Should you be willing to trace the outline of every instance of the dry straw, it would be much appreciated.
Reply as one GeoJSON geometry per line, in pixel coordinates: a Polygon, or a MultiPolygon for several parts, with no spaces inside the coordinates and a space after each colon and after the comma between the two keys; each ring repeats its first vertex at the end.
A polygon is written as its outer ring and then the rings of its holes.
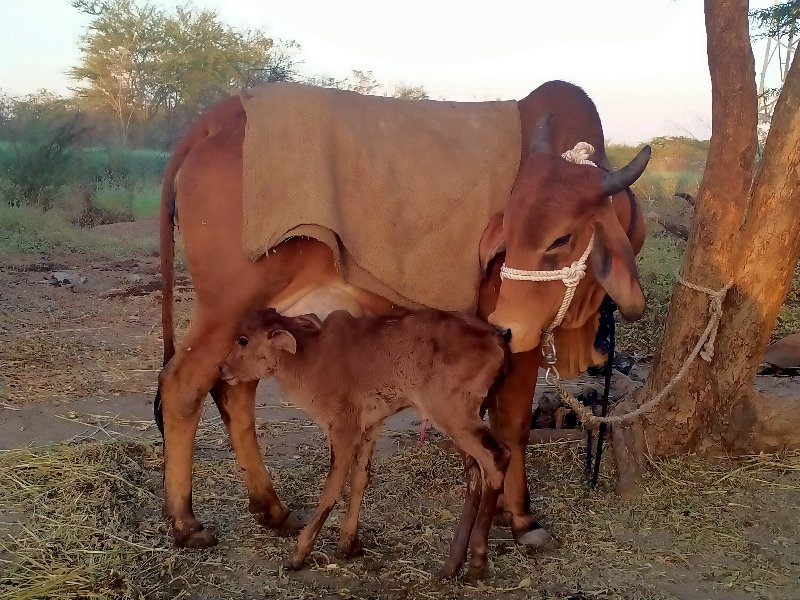
{"type": "MultiPolygon", "coordinates": [[[[399,451],[377,461],[363,516],[364,555],[346,563],[335,558],[336,513],[322,534],[308,570],[292,575],[279,568],[292,543],[258,527],[246,511],[246,496],[219,425],[209,421],[201,432],[195,472],[195,505],[199,516],[221,532],[221,545],[205,552],[173,549],[161,518],[161,448],[151,439],[127,439],[103,443],[82,443],[0,452],[0,511],[3,515],[0,538],[0,600],[31,598],[278,598],[389,598],[393,599],[498,598],[675,598],[689,584],[707,595],[776,598],[796,598],[800,569],[800,502],[800,453],[756,456],[735,460],[660,460],[653,463],[641,499],[623,504],[612,492],[612,468],[606,468],[598,490],[588,493],[581,479],[582,449],[575,443],[556,443],[533,448],[529,464],[534,509],[539,510],[562,547],[545,554],[530,553],[513,542],[506,527],[495,527],[491,546],[491,580],[477,585],[437,582],[431,575],[444,558],[462,498],[461,467],[455,453],[439,446],[440,436],[420,449],[412,436],[397,436],[399,451]]],[[[317,433],[305,444],[295,443],[306,423],[270,423],[264,443],[277,447],[296,447],[279,459],[268,457],[281,497],[305,517],[315,505],[327,465],[327,453],[317,433]]],[[[113,425],[90,415],[72,415],[88,424],[113,425]]]]}

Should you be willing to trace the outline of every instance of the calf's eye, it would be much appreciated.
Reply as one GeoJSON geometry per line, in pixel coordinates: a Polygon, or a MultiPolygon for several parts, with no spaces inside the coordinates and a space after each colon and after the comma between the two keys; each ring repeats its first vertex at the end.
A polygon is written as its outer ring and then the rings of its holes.
{"type": "Polygon", "coordinates": [[[567,244],[571,238],[571,234],[567,234],[558,238],[548,247],[547,251],[549,251],[563,246],[567,244]]]}
{"type": "Polygon", "coordinates": [[[242,347],[248,346],[247,345],[249,341],[248,338],[244,336],[240,336],[237,341],[238,345],[242,347]]]}

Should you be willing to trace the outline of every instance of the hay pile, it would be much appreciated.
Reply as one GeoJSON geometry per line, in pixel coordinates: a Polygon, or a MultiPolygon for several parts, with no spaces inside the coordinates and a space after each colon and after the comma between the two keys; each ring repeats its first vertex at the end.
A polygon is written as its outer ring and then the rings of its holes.
{"type": "MultiPolygon", "coordinates": [[[[598,491],[588,494],[580,479],[582,451],[576,444],[550,444],[530,453],[534,507],[542,512],[563,547],[547,554],[529,554],[511,540],[507,527],[494,528],[491,549],[491,580],[476,586],[437,582],[431,575],[443,560],[461,503],[461,467],[455,455],[430,443],[421,449],[413,444],[378,462],[363,514],[364,555],[346,563],[335,559],[337,513],[333,514],[319,540],[308,570],[288,574],[278,566],[293,544],[259,528],[246,511],[246,495],[229,452],[221,451],[221,429],[202,431],[195,469],[195,507],[199,517],[222,533],[220,546],[206,551],[174,550],[161,517],[161,450],[155,441],[141,440],[77,444],[0,452],[0,599],[45,598],[345,598],[436,599],[460,597],[491,598],[683,598],[696,589],[697,597],[797,598],[800,583],[800,453],[752,457],[735,461],[668,460],[654,463],[641,499],[624,504],[612,493],[608,467],[598,491]]],[[[270,464],[280,496],[304,517],[309,515],[316,502],[328,460],[322,444],[304,447],[301,460],[270,464]]]]}

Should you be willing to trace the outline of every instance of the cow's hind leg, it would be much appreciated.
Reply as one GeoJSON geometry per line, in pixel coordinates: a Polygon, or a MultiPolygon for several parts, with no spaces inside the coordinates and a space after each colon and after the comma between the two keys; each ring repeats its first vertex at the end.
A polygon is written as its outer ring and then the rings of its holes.
{"type": "Polygon", "coordinates": [[[341,496],[354,456],[356,443],[351,433],[352,429],[345,427],[341,427],[330,431],[330,467],[316,511],[309,522],[299,534],[295,550],[284,563],[285,568],[293,570],[301,568],[305,560],[311,551],[318,535],[327,518],[341,496]]]}
{"type": "Polygon", "coordinates": [[[233,386],[220,379],[212,388],[211,393],[226,426],[236,458],[247,488],[249,497],[249,511],[254,514],[257,521],[265,527],[276,530],[281,534],[288,535],[297,533],[303,525],[300,521],[279,499],[274,490],[271,478],[262,459],[255,432],[255,395],[258,381],[243,382],[233,386]]]}
{"type": "Polygon", "coordinates": [[[371,460],[376,442],[382,429],[383,422],[380,422],[367,430],[363,436],[357,451],[356,457],[352,467],[350,480],[351,488],[350,500],[347,512],[340,528],[340,536],[338,546],[338,554],[344,558],[352,556],[359,547],[359,538],[358,533],[359,517],[362,501],[371,476],[371,460]]]}
{"type": "Polygon", "coordinates": [[[175,542],[179,546],[198,548],[216,544],[216,537],[205,529],[192,511],[192,469],[194,441],[204,398],[219,376],[218,368],[232,345],[235,333],[235,322],[199,313],[192,324],[185,341],[160,374],[156,408],[157,421],[163,425],[164,447],[164,477],[165,495],[163,511],[171,526],[175,542]]]}

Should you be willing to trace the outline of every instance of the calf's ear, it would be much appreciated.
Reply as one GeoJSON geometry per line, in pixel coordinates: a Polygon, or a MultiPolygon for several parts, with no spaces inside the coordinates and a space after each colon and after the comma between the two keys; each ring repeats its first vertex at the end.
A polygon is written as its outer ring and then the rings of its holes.
{"type": "Polygon", "coordinates": [[[309,313],[293,317],[294,321],[299,325],[305,328],[313,331],[317,331],[321,329],[322,323],[318,316],[313,313],[309,313]]]}
{"type": "Polygon", "coordinates": [[[277,349],[286,351],[292,354],[295,354],[297,350],[297,345],[295,337],[289,332],[283,329],[275,329],[268,332],[268,340],[270,345],[277,349]]]}

